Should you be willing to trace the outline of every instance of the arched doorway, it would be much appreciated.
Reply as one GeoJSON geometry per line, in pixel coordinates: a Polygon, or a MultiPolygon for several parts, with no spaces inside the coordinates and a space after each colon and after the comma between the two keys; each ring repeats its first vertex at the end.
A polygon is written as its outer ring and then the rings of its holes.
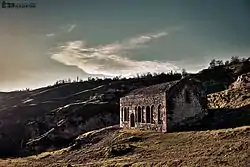
{"type": "Polygon", "coordinates": [[[135,127],[135,120],[133,112],[130,116],[130,127],[135,127]]]}

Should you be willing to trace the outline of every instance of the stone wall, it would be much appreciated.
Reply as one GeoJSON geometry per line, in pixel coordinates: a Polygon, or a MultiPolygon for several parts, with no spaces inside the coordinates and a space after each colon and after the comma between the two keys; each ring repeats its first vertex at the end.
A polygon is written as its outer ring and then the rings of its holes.
{"type": "Polygon", "coordinates": [[[200,87],[196,85],[193,85],[185,84],[175,96],[171,98],[171,107],[168,107],[167,114],[167,122],[168,130],[170,131],[175,129],[180,125],[184,123],[187,119],[198,116],[200,117],[206,107],[205,106],[205,102],[203,105],[202,99],[205,99],[205,94],[200,93],[202,91],[200,87]]]}
{"type": "Polygon", "coordinates": [[[172,86],[168,91],[164,92],[158,92],[152,88],[152,93],[139,92],[142,94],[132,94],[127,96],[120,99],[120,126],[124,128],[135,128],[145,130],[151,130],[161,132],[169,132],[178,130],[178,126],[183,126],[187,120],[194,119],[198,119],[202,118],[205,113],[207,106],[207,102],[206,95],[202,88],[202,85],[200,81],[194,79],[184,78],[184,79],[172,86]],[[138,108],[143,108],[143,121],[138,120],[139,112],[138,108]],[[158,107],[162,111],[158,115],[158,107]],[[135,120],[135,123],[132,121],[135,120]]]}
{"type": "Polygon", "coordinates": [[[165,132],[166,130],[166,119],[163,118],[166,118],[165,99],[165,93],[155,93],[157,94],[139,95],[132,95],[124,97],[120,99],[120,126],[124,128],[134,128],[144,130],[151,130],[161,132],[165,132]],[[138,117],[139,109],[140,108],[141,108],[143,115],[143,120],[140,122],[138,117]],[[149,109],[150,107],[150,122],[147,122],[146,118],[147,118],[146,112],[147,108],[149,109]],[[131,127],[131,114],[134,114],[135,118],[135,123],[134,127],[131,127]],[[124,120],[125,116],[125,113],[128,108],[129,113],[127,122],[124,120]],[[161,122],[159,122],[158,117],[158,107],[161,106],[160,109],[161,117],[160,115],[161,122]]]}

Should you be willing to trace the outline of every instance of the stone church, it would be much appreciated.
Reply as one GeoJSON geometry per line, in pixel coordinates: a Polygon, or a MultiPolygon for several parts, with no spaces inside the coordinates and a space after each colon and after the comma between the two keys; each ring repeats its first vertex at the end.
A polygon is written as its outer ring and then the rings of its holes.
{"type": "Polygon", "coordinates": [[[138,89],[132,91],[120,99],[120,127],[125,128],[148,130],[160,132],[169,132],[174,131],[174,127],[177,127],[181,125],[185,124],[185,121],[191,118],[201,118],[204,114],[206,109],[207,103],[206,96],[203,91],[201,82],[196,79],[187,77],[180,80],[159,84],[138,89]]]}

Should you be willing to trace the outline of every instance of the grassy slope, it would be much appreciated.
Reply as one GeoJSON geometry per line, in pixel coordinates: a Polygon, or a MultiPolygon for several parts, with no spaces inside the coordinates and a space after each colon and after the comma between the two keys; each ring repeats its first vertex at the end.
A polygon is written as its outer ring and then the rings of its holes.
{"type": "Polygon", "coordinates": [[[115,130],[96,134],[92,139],[102,139],[91,146],[83,146],[80,148],[73,150],[68,148],[54,152],[48,152],[40,154],[40,155],[16,159],[6,159],[0,161],[0,166],[49,166],[65,166],[69,165],[76,166],[210,166],[239,166],[244,167],[250,165],[250,152],[249,148],[250,144],[250,127],[239,127],[241,128],[197,132],[163,133],[144,132],[132,130],[115,130]],[[107,156],[109,152],[108,150],[113,146],[120,146],[122,145],[131,146],[134,150],[130,150],[127,154],[119,156],[107,156]],[[129,140],[130,136],[136,137],[142,140],[129,140]]]}

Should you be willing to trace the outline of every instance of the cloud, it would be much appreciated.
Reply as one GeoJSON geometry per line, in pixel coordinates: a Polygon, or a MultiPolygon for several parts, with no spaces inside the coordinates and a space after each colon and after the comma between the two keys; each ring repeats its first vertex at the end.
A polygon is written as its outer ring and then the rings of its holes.
{"type": "Polygon", "coordinates": [[[50,33],[45,35],[48,37],[56,36],[55,35],[55,33],[50,33]]]}
{"type": "Polygon", "coordinates": [[[71,32],[76,26],[75,24],[71,25],[68,25],[69,28],[68,28],[67,32],[71,32]]]}
{"type": "Polygon", "coordinates": [[[163,32],[153,35],[154,38],[157,38],[167,35],[167,32],[163,32]]]}
{"type": "Polygon", "coordinates": [[[66,45],[58,47],[59,51],[52,53],[51,58],[66,65],[71,66],[75,66],[87,73],[92,74],[110,76],[115,76],[119,75],[127,77],[128,76],[133,76],[139,73],[156,72],[167,72],[171,70],[178,70],[178,67],[168,62],[152,61],[143,61],[133,60],[125,56],[127,54],[136,49],[144,47],[151,41],[168,35],[168,32],[159,32],[161,33],[149,34],[140,36],[119,42],[115,42],[107,45],[98,46],[94,47],[88,47],[86,41],[79,41],[67,42],[66,45]]]}
{"type": "Polygon", "coordinates": [[[57,34],[58,35],[62,33],[68,33],[74,30],[76,26],[75,24],[66,24],[68,25],[63,25],[65,26],[59,28],[62,30],[55,32],[57,33],[49,33],[45,35],[48,37],[52,37],[56,35],[57,34]]]}

